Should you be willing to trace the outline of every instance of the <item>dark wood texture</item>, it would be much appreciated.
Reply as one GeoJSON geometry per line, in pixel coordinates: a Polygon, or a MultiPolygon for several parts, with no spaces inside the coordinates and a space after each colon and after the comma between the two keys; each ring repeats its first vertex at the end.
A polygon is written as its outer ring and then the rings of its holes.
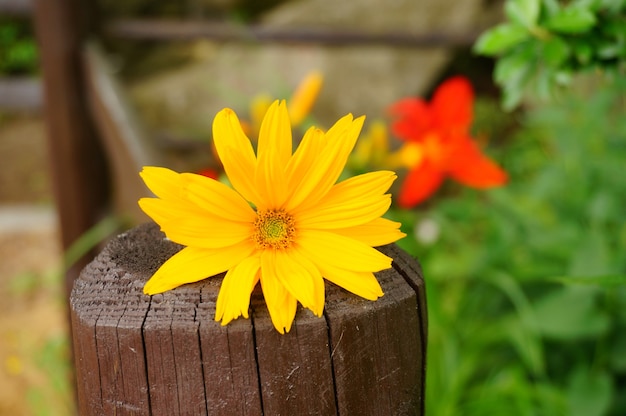
{"type": "Polygon", "coordinates": [[[145,185],[138,175],[142,168],[148,165],[167,166],[162,155],[142,127],[123,89],[115,77],[101,48],[95,43],[89,43],[85,45],[83,66],[86,79],[85,86],[85,93],[109,163],[111,168],[112,194],[116,212],[129,216],[135,224],[143,223],[149,219],[139,208],[137,201],[140,197],[148,195],[145,185]]]}
{"type": "Polygon", "coordinates": [[[423,281],[418,263],[395,246],[385,246],[381,250],[394,257],[393,268],[376,274],[386,295],[374,302],[362,299],[328,283],[325,313],[322,318],[314,317],[310,311],[299,308],[290,334],[281,335],[273,327],[261,293],[256,289],[252,296],[250,319],[239,319],[226,326],[214,321],[215,305],[222,275],[151,297],[142,295],[143,284],[160,265],[181,247],[166,240],[155,224],[149,222],[115,238],[84,271],[76,282],[71,298],[72,324],[78,382],[79,411],[81,415],[339,415],[424,415],[426,319],[423,281]]]}
{"type": "MultiPolygon", "coordinates": [[[[78,1],[66,0],[44,0],[34,2],[34,21],[39,47],[44,89],[45,110],[53,188],[62,230],[62,247],[67,248],[100,219],[108,200],[108,177],[105,159],[91,121],[84,94],[84,78],[82,70],[82,43],[87,20],[83,14],[78,1]]],[[[84,257],[68,271],[66,280],[68,295],[74,279],[93,256],[84,257]]]]}

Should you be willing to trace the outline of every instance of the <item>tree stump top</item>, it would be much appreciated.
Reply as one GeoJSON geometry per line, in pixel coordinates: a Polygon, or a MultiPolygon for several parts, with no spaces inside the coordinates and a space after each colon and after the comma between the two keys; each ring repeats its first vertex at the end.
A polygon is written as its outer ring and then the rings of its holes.
{"type": "Polygon", "coordinates": [[[238,319],[224,326],[214,321],[215,305],[223,274],[150,297],[141,292],[145,281],[181,247],[167,240],[155,224],[149,223],[118,236],[83,271],[75,283],[70,300],[80,415],[177,415],[419,415],[423,414],[427,317],[423,279],[417,262],[393,244],[379,249],[394,259],[393,268],[376,274],[386,295],[374,302],[362,299],[326,281],[326,304],[322,319],[299,306],[291,332],[282,336],[273,327],[261,293],[256,291],[252,294],[250,319],[238,319]]]}

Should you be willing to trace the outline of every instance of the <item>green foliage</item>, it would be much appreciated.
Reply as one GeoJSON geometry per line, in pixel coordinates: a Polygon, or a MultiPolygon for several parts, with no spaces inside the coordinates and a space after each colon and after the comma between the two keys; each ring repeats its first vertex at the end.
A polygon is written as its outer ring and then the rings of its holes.
{"type": "Polygon", "coordinates": [[[31,74],[36,71],[38,60],[37,50],[35,40],[30,28],[26,23],[12,20],[4,20],[0,19],[0,74],[18,75],[25,74],[31,74]]]}
{"type": "MultiPolygon", "coordinates": [[[[624,215],[626,184],[623,175],[626,157],[625,80],[619,80],[609,88],[600,88],[590,97],[569,97],[563,104],[544,107],[526,114],[522,128],[498,150],[497,160],[502,161],[512,177],[508,186],[490,191],[462,190],[457,197],[438,200],[423,212],[393,211],[394,216],[403,222],[408,237],[398,243],[419,258],[425,271],[429,317],[429,338],[426,405],[429,415],[625,415],[626,400],[622,398],[626,383],[626,222],[624,215]],[[440,236],[437,242],[420,241],[414,232],[415,223],[426,219],[439,225],[440,236]]],[[[530,22],[534,11],[524,11],[530,22]]],[[[499,121],[503,115],[494,113],[493,117],[499,121]]]]}
{"type": "Polygon", "coordinates": [[[569,84],[573,74],[597,69],[616,78],[624,74],[626,59],[626,0],[577,0],[564,2],[555,0],[506,0],[505,11],[508,21],[493,28],[481,35],[474,46],[475,53],[498,57],[493,79],[503,88],[503,104],[506,109],[511,109],[518,105],[525,92],[531,91],[541,98],[546,98],[554,94],[559,87],[569,84]]]}

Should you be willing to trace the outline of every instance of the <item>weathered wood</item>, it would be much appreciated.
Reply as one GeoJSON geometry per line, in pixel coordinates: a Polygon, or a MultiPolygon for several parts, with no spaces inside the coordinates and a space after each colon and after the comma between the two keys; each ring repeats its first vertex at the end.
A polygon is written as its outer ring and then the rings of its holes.
{"type": "Polygon", "coordinates": [[[138,207],[137,200],[146,194],[146,189],[138,174],[144,166],[150,165],[165,166],[163,158],[156,147],[154,140],[151,140],[143,129],[129,102],[128,98],[116,79],[104,54],[98,45],[92,42],[85,45],[83,66],[85,75],[85,93],[90,106],[91,114],[98,128],[111,169],[112,189],[116,212],[130,217],[136,225],[149,219],[138,207]]]}
{"type": "MultiPolygon", "coordinates": [[[[45,113],[53,190],[60,219],[62,246],[66,249],[101,218],[108,201],[108,177],[106,163],[88,112],[84,94],[84,77],[81,68],[81,56],[86,20],[82,14],[81,3],[73,0],[47,0],[34,2],[34,24],[39,47],[43,78],[45,105],[45,113]]],[[[93,256],[87,254],[67,272],[66,285],[68,296],[74,279],[93,256]]]]}
{"type": "Polygon", "coordinates": [[[364,300],[330,283],[326,284],[325,317],[319,318],[300,306],[290,333],[281,336],[274,328],[259,289],[252,294],[250,319],[239,319],[224,327],[214,320],[215,304],[222,277],[218,276],[151,297],[142,294],[142,285],[160,265],[181,247],[166,240],[155,224],[149,223],[115,238],[84,271],[76,282],[71,299],[73,336],[76,355],[80,415],[155,415],[423,415],[426,323],[423,283],[418,264],[394,245],[381,248],[395,259],[393,268],[376,274],[386,295],[375,302],[364,300]]]}

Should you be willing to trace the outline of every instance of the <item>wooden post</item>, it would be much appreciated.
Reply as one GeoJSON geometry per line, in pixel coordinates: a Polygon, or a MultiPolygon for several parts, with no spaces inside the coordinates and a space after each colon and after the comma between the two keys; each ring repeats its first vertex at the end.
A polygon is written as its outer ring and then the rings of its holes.
{"type": "MultiPolygon", "coordinates": [[[[36,0],[34,4],[34,21],[39,46],[43,80],[45,104],[45,115],[48,132],[48,142],[53,189],[60,221],[63,248],[67,249],[72,243],[100,219],[109,197],[108,176],[105,160],[90,118],[84,91],[84,78],[82,70],[82,47],[85,30],[85,17],[80,7],[86,3],[69,0],[36,0]]],[[[86,256],[69,270],[66,277],[66,285],[68,296],[74,279],[89,260],[86,256]]]]}
{"type": "Polygon", "coordinates": [[[75,283],[71,298],[71,312],[78,387],[79,411],[81,415],[302,415],[423,415],[427,316],[422,275],[417,262],[395,246],[387,246],[380,249],[394,258],[393,268],[376,274],[386,295],[374,302],[364,300],[328,283],[324,318],[318,318],[300,307],[290,334],[281,335],[275,331],[260,292],[253,292],[250,319],[238,319],[223,327],[213,319],[221,275],[150,297],[142,294],[143,284],[164,261],[181,248],[166,240],[155,224],[147,223],[115,238],[84,271],[75,283]]]}

